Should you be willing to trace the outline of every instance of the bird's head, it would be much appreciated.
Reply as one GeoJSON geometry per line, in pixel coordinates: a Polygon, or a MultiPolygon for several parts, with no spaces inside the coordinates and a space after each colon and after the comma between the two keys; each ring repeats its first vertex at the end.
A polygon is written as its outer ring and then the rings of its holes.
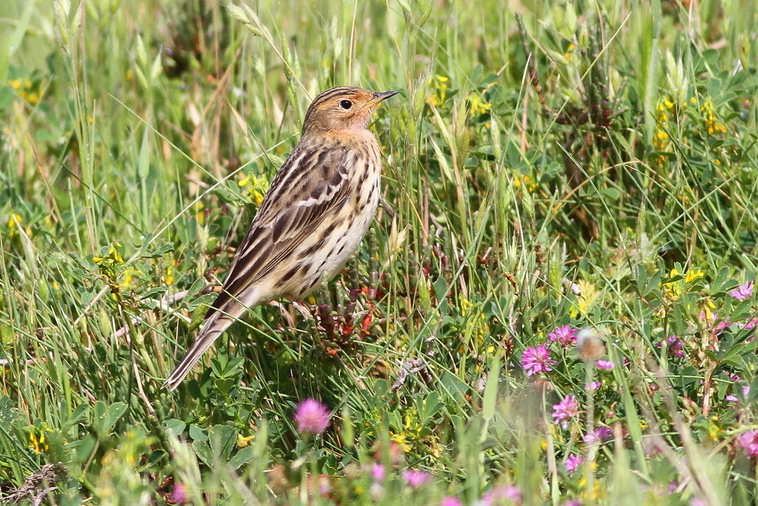
{"type": "Polygon", "coordinates": [[[375,92],[356,87],[337,87],[323,92],[313,100],[306,114],[303,127],[303,135],[310,132],[330,132],[339,131],[362,130],[367,127],[375,110],[382,101],[400,92],[399,91],[375,92]]]}

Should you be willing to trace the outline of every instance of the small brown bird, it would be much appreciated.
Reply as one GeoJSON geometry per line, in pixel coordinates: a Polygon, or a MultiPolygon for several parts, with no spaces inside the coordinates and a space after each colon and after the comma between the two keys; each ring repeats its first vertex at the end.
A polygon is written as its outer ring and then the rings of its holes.
{"type": "Polygon", "coordinates": [[[283,296],[293,300],[301,300],[314,290],[322,280],[329,280],[337,274],[355,251],[367,231],[376,211],[380,198],[381,162],[380,147],[367,127],[378,104],[400,91],[374,92],[355,87],[338,87],[323,92],[311,104],[306,114],[301,138],[276,175],[246,235],[236,253],[221,291],[206,315],[206,321],[196,340],[163,385],[173,390],[183,380],[202,355],[227,328],[250,308],[283,296]]]}

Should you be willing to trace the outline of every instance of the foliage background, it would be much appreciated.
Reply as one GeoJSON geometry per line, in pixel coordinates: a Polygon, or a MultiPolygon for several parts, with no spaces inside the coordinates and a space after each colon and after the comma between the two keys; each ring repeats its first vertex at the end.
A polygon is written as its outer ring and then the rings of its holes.
{"type": "Polygon", "coordinates": [[[756,6],[752,1],[546,2],[403,0],[382,2],[254,1],[227,6],[216,0],[8,1],[0,3],[0,331],[3,366],[0,388],[0,479],[5,500],[37,504],[396,504],[598,503],[603,504],[752,504],[755,495],[756,303],[750,285],[756,276],[756,6]],[[259,308],[235,326],[176,393],[159,387],[190,341],[212,296],[202,289],[221,276],[274,173],[296,142],[308,102],[322,89],[345,84],[405,91],[380,109],[373,127],[385,153],[384,205],[354,262],[313,300],[315,318],[305,319],[287,303],[259,308]],[[603,357],[616,367],[598,371],[577,347],[550,340],[550,332],[566,325],[590,330],[605,342],[603,357]],[[331,429],[314,439],[298,433],[291,417],[297,404],[310,396],[324,401],[334,412],[331,429]],[[529,377],[524,370],[524,351],[547,343],[553,369],[529,377]],[[580,400],[580,412],[561,427],[551,407],[572,394],[580,400]],[[425,470],[426,483],[414,487],[404,469],[425,470]],[[601,443],[584,442],[597,426],[613,434],[601,443]],[[576,470],[567,465],[572,454],[585,460],[576,470]],[[371,474],[377,464],[387,471],[382,480],[371,474]]]}

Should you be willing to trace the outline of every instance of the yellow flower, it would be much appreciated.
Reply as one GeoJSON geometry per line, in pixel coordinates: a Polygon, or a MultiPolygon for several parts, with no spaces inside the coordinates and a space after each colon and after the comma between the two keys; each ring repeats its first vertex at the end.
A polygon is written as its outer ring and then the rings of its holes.
{"type": "Polygon", "coordinates": [[[121,284],[121,289],[128,289],[132,287],[134,283],[135,275],[141,274],[141,271],[129,265],[125,270],[123,274],[123,280],[121,284]]]}
{"type": "Polygon", "coordinates": [[[714,441],[719,441],[722,434],[723,430],[718,424],[719,420],[717,416],[714,416],[709,419],[708,424],[708,434],[710,438],[714,441]]]}
{"type": "Polygon", "coordinates": [[[237,440],[237,446],[238,448],[242,448],[247,447],[251,440],[253,440],[255,436],[253,435],[247,436],[245,437],[239,434],[238,433],[237,440]]]}
{"type": "Polygon", "coordinates": [[[237,183],[241,187],[248,187],[248,199],[257,206],[261,206],[265,193],[265,192],[269,185],[269,183],[264,177],[260,177],[253,174],[249,174],[244,177],[237,183]]]}
{"type": "Polygon", "coordinates": [[[36,454],[40,454],[49,450],[49,445],[46,438],[46,428],[31,427],[29,434],[29,446],[36,454]]]}
{"type": "MultiPolygon", "coordinates": [[[[602,487],[600,480],[595,480],[591,496],[593,500],[598,500],[605,496],[605,491],[602,487]]],[[[582,477],[579,481],[579,486],[581,489],[585,489],[587,482],[586,477],[582,477]]],[[[587,499],[591,498],[590,497],[589,491],[584,491],[583,496],[587,499]]],[[[593,468],[595,464],[597,463],[593,463],[593,468]]]]}
{"type": "Polygon", "coordinates": [[[437,106],[443,103],[446,97],[446,91],[448,87],[449,78],[441,75],[436,75],[430,79],[430,86],[432,89],[432,93],[426,98],[426,102],[433,106],[437,106]]]}
{"type": "Polygon", "coordinates": [[[698,269],[689,269],[683,274],[679,272],[676,268],[672,268],[669,274],[670,279],[679,278],[674,281],[670,281],[664,284],[663,288],[665,296],[671,301],[675,301],[679,299],[681,295],[685,290],[685,285],[693,283],[696,280],[704,276],[703,270],[698,269]]]}
{"type": "Polygon", "coordinates": [[[482,100],[482,97],[478,94],[471,94],[468,98],[471,114],[476,116],[488,113],[491,108],[491,104],[486,102],[482,100]]]}
{"type": "Polygon", "coordinates": [[[92,261],[99,266],[101,274],[104,274],[115,287],[120,287],[121,283],[116,280],[120,276],[120,272],[119,268],[124,264],[124,260],[121,255],[118,249],[121,245],[115,241],[109,247],[105,255],[97,256],[92,256],[92,261]]]}
{"type": "Polygon", "coordinates": [[[410,451],[411,447],[406,440],[406,435],[403,433],[399,433],[397,434],[390,431],[390,440],[394,442],[406,453],[410,451]]]}
{"type": "Polygon", "coordinates": [[[163,276],[163,280],[165,284],[169,285],[173,284],[175,280],[174,273],[174,269],[172,265],[168,265],[170,266],[167,266],[165,272],[163,276]]]}
{"type": "Polygon", "coordinates": [[[672,302],[677,300],[681,297],[682,291],[682,285],[681,280],[679,281],[665,284],[663,289],[664,295],[668,301],[672,302]]]}
{"type": "Polygon", "coordinates": [[[39,102],[40,98],[40,94],[36,92],[35,92],[27,94],[25,100],[31,105],[35,105],[39,102]]]}
{"type": "Polygon", "coordinates": [[[263,201],[264,195],[263,193],[257,190],[253,190],[252,193],[252,199],[253,203],[257,206],[261,205],[263,201]]]}
{"type": "Polygon", "coordinates": [[[723,124],[719,122],[712,100],[709,96],[700,108],[701,113],[703,114],[704,124],[705,128],[709,135],[713,135],[719,133],[727,133],[727,127],[723,124]]]}
{"type": "Polygon", "coordinates": [[[119,243],[113,243],[110,247],[108,251],[108,255],[114,260],[118,263],[123,263],[124,261],[117,248],[121,246],[121,244],[119,243]]]}
{"type": "Polygon", "coordinates": [[[527,175],[522,175],[519,171],[514,171],[513,187],[520,188],[523,186],[527,191],[531,193],[535,191],[537,187],[536,183],[532,181],[531,177],[527,175]]]}
{"type": "Polygon", "coordinates": [[[689,269],[685,275],[685,283],[689,284],[693,282],[697,279],[703,277],[704,275],[703,271],[699,269],[695,270],[689,269]]]}
{"type": "Polygon", "coordinates": [[[196,204],[195,211],[195,216],[197,221],[200,226],[204,225],[205,219],[204,205],[202,201],[198,201],[196,204]]]}
{"type": "Polygon", "coordinates": [[[467,298],[461,295],[459,298],[459,304],[461,316],[465,317],[467,315],[468,311],[474,305],[467,298]]]}
{"type": "Polygon", "coordinates": [[[17,227],[20,227],[21,223],[22,223],[23,219],[19,214],[11,213],[7,223],[7,226],[9,230],[9,236],[14,237],[17,233],[17,227]]]}
{"type": "Polygon", "coordinates": [[[22,223],[23,219],[20,215],[13,213],[9,216],[8,225],[9,228],[13,228],[17,226],[18,224],[22,223]]]}
{"type": "Polygon", "coordinates": [[[711,308],[706,306],[704,309],[704,313],[705,319],[706,321],[710,321],[713,320],[713,313],[711,309],[711,308]]]}

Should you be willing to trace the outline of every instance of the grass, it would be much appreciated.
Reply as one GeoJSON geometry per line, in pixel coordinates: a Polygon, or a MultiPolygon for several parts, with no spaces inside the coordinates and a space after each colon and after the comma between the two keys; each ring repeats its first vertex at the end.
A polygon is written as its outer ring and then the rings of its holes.
{"type": "Polygon", "coordinates": [[[11,0],[0,5],[0,330],[3,348],[0,402],[0,485],[3,501],[24,504],[557,504],[755,504],[756,496],[758,365],[755,336],[758,212],[755,7],[752,2],[549,2],[255,2],[224,5],[217,0],[46,2],[11,0]],[[354,261],[313,299],[315,319],[304,319],[288,304],[260,307],[230,330],[175,393],[160,386],[193,338],[211,296],[202,290],[225,269],[274,173],[295,144],[309,100],[324,88],[346,84],[405,92],[382,106],[372,127],[385,154],[384,205],[354,261]],[[332,410],[331,426],[319,436],[299,432],[293,416],[300,401],[317,398],[332,410]],[[548,353],[530,366],[530,356],[548,353]]]}

